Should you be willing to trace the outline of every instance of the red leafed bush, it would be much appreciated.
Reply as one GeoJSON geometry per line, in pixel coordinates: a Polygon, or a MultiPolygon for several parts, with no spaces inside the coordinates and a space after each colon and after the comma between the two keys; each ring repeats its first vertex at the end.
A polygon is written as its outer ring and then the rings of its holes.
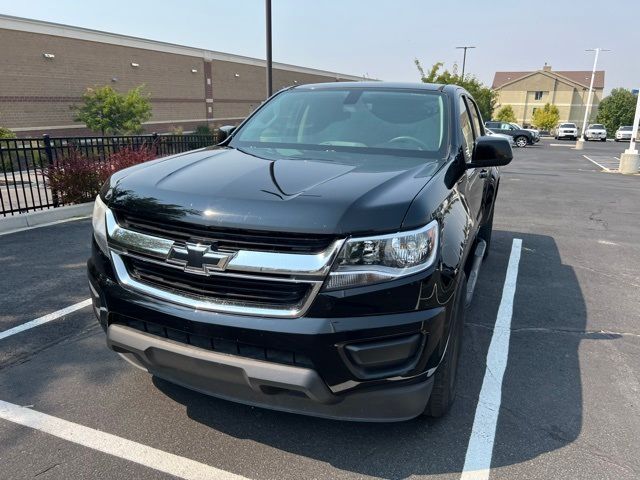
{"type": "Polygon", "coordinates": [[[153,149],[145,145],[139,148],[135,149],[129,147],[123,148],[112,154],[108,157],[108,161],[104,164],[106,176],[103,179],[103,184],[111,174],[122,169],[157,158],[153,149]]]}
{"type": "Polygon", "coordinates": [[[151,160],[156,157],[153,149],[144,146],[137,149],[126,147],[114,152],[104,162],[95,157],[89,157],[74,149],[69,150],[65,157],[59,158],[56,165],[48,169],[47,174],[51,190],[57,192],[61,203],[67,204],[92,201],[98,193],[106,180],[115,172],[128,167],[151,160]]]}

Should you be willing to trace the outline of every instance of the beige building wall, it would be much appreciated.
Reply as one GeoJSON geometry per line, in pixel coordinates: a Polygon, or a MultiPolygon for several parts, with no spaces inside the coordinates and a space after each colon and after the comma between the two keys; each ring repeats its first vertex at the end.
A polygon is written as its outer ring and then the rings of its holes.
{"type": "MultiPolygon", "coordinates": [[[[20,136],[38,136],[44,133],[55,135],[83,135],[92,133],[75,121],[72,106],[79,103],[87,87],[110,85],[121,93],[142,84],[152,103],[152,118],[144,126],[146,131],[166,132],[178,127],[187,131],[201,124],[217,125],[238,122],[266,99],[266,68],[263,60],[84,29],[0,15],[0,125],[12,129],[20,136]]],[[[274,91],[289,85],[342,80],[358,80],[358,77],[295,66],[274,63],[274,91]]]]}
{"type": "MultiPolygon", "coordinates": [[[[577,124],[581,127],[587,102],[588,88],[553,75],[548,75],[537,71],[532,75],[512,82],[496,89],[498,95],[495,113],[502,106],[511,105],[517,118],[518,123],[525,125],[530,125],[534,109],[543,108],[546,103],[551,103],[558,107],[560,115],[560,122],[572,122],[577,124]],[[542,92],[542,97],[536,101],[536,92],[542,92]]],[[[603,94],[603,89],[594,89],[593,104],[589,122],[594,120],[597,113],[597,109],[603,94]]]]}

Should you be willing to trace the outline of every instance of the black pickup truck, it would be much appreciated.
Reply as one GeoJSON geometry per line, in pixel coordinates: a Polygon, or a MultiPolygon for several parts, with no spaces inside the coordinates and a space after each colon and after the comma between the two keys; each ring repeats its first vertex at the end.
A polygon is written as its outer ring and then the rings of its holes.
{"type": "Polygon", "coordinates": [[[219,145],[149,162],[114,173],[95,201],[93,246],[88,271],[95,315],[106,332],[108,346],[135,365],[159,377],[197,391],[246,404],[330,418],[363,421],[400,421],[424,414],[440,417],[453,402],[465,309],[471,299],[480,264],[488,253],[499,180],[498,166],[510,163],[513,155],[508,140],[487,136],[476,103],[466,91],[454,85],[371,83],[318,84],[289,88],[276,94],[236,128],[221,128],[219,145]]]}

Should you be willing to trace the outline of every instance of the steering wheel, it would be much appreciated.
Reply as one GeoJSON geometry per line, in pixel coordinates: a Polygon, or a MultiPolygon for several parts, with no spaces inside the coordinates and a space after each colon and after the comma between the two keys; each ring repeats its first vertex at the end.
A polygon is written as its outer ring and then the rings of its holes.
{"type": "Polygon", "coordinates": [[[420,150],[429,150],[426,144],[420,140],[414,137],[410,136],[399,136],[385,142],[389,144],[398,143],[402,143],[411,142],[418,146],[420,150]]]}

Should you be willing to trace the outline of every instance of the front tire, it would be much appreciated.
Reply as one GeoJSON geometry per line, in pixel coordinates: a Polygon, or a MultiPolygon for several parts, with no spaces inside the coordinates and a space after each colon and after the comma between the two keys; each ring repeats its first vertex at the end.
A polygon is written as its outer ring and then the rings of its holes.
{"type": "Polygon", "coordinates": [[[455,398],[457,371],[462,344],[465,309],[466,287],[467,284],[466,273],[460,272],[461,278],[456,292],[450,337],[444,357],[435,374],[433,389],[423,415],[437,418],[445,415],[450,408],[455,398]]]}
{"type": "Polygon", "coordinates": [[[606,138],[602,138],[601,141],[602,142],[606,142],[606,138]]]}
{"type": "Polygon", "coordinates": [[[517,138],[516,136],[515,143],[517,147],[523,148],[527,146],[528,142],[526,137],[524,136],[518,136],[517,138]]]}

